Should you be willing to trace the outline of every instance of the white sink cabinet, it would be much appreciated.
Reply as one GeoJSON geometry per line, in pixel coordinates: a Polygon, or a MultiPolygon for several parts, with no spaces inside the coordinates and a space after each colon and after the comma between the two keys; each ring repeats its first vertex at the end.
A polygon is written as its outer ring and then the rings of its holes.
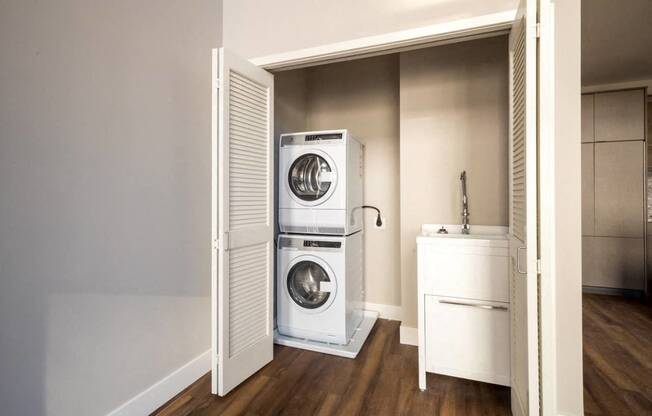
{"type": "Polygon", "coordinates": [[[419,385],[422,390],[426,390],[426,372],[430,372],[508,386],[510,382],[510,351],[509,288],[508,273],[509,255],[507,227],[471,225],[470,235],[461,234],[462,225],[443,225],[448,234],[437,233],[442,225],[423,225],[421,234],[417,237],[418,279],[418,323],[419,385]]]}

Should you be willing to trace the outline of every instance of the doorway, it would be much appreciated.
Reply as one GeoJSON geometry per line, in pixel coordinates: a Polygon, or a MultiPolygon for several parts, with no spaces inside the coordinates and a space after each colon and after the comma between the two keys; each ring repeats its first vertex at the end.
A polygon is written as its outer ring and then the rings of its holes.
{"type": "Polygon", "coordinates": [[[652,61],[648,48],[652,40],[652,4],[643,0],[629,1],[626,8],[609,1],[583,1],[582,9],[582,241],[584,408],[587,415],[617,414],[622,415],[649,414],[652,410],[652,373],[649,362],[652,351],[652,307],[650,302],[651,236],[652,204],[650,204],[652,177],[650,162],[650,97],[652,85],[652,61]]]}

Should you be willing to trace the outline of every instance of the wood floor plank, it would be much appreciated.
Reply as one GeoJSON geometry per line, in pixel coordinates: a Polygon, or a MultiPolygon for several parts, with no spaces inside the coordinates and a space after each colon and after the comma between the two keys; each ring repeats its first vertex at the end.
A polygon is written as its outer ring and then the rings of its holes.
{"type": "Polygon", "coordinates": [[[583,300],[584,376],[584,397],[585,413],[589,415],[643,415],[652,414],[652,330],[652,308],[639,300],[613,296],[585,294],[583,300]]]}
{"type": "MultiPolygon", "coordinates": [[[[427,376],[427,390],[422,392],[418,387],[416,347],[399,344],[399,321],[379,320],[357,359],[353,360],[275,345],[273,361],[225,397],[210,395],[210,373],[204,376],[154,413],[159,416],[266,415],[497,415],[510,415],[510,388],[431,374],[427,376]]],[[[587,415],[652,415],[652,308],[636,300],[600,295],[585,295],[583,307],[584,357],[584,389],[585,411],[587,415]]]]}
{"type": "Polygon", "coordinates": [[[509,415],[509,388],[432,374],[427,377],[428,389],[423,392],[418,389],[417,347],[399,344],[399,321],[378,320],[363,349],[355,360],[275,345],[275,356],[273,361],[223,398],[210,394],[210,374],[206,375],[153,414],[163,416],[265,415],[394,415],[509,415]]]}

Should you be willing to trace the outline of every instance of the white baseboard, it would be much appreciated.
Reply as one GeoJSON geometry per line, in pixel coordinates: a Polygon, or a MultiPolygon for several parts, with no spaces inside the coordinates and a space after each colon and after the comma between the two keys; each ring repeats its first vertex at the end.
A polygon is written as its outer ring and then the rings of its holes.
{"type": "Polygon", "coordinates": [[[179,393],[206,373],[211,370],[211,351],[210,349],[200,355],[157,382],[128,401],[116,409],[110,412],[108,416],[124,416],[147,415],[151,413],[179,393]]]}
{"type": "Polygon", "coordinates": [[[366,302],[365,301],[364,306],[364,310],[374,311],[378,312],[380,318],[384,319],[402,321],[402,307],[395,305],[381,304],[366,302]]]}
{"type": "Polygon", "coordinates": [[[400,328],[400,343],[408,345],[418,346],[418,329],[413,327],[409,327],[401,325],[400,328]]]}

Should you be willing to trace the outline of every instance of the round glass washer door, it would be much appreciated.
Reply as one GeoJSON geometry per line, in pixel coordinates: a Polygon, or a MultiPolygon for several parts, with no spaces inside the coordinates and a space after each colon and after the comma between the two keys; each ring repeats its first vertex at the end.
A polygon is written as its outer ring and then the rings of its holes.
{"type": "Polygon", "coordinates": [[[335,282],[328,273],[324,267],[314,260],[303,259],[293,264],[288,272],[286,279],[288,294],[295,304],[301,308],[317,312],[318,309],[324,309],[328,307],[335,297],[335,282]],[[321,291],[322,283],[327,283],[332,289],[332,291],[321,291]]]}
{"type": "Polygon", "coordinates": [[[296,158],[289,169],[288,176],[288,185],[294,197],[298,198],[303,203],[309,205],[316,205],[326,200],[332,193],[336,185],[335,181],[336,175],[333,165],[327,159],[325,155],[321,155],[314,153],[306,153],[296,158]]]}

